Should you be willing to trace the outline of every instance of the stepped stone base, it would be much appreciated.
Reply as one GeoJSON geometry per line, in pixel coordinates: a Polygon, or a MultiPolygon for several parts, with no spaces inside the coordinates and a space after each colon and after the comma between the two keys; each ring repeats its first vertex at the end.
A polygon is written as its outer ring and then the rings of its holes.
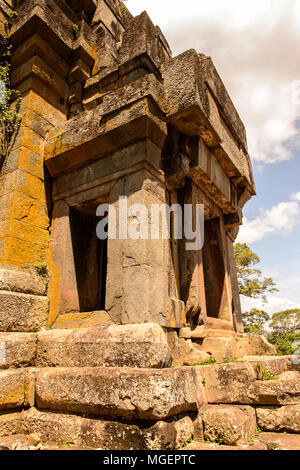
{"type": "MultiPolygon", "coordinates": [[[[179,338],[174,331],[165,330],[156,324],[120,325],[107,324],[94,327],[43,331],[34,333],[0,332],[1,362],[0,369],[0,446],[3,438],[9,436],[8,448],[36,448],[26,442],[29,435],[38,434],[41,448],[68,448],[118,450],[144,450],[180,449],[188,442],[187,450],[225,448],[249,450],[280,448],[293,448],[298,445],[300,425],[300,381],[299,356],[244,356],[235,362],[185,367],[174,365],[184,362],[180,353],[183,343],[194,349],[196,342],[205,339],[218,339],[218,330],[208,330],[202,327],[195,329],[191,338],[187,329],[181,331],[179,338]],[[295,433],[291,438],[281,437],[283,432],[295,433]],[[195,442],[206,440],[212,444],[195,442]],[[263,433],[257,434],[258,427],[263,433]]],[[[225,339],[235,340],[235,333],[225,329],[225,339]]],[[[212,357],[208,354],[199,350],[204,361],[212,357]]]]}

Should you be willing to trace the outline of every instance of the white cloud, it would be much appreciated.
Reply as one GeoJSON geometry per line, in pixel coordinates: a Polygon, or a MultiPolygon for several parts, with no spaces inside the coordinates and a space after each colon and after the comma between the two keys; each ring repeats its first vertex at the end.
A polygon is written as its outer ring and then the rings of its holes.
{"type": "Polygon", "coordinates": [[[249,244],[260,241],[269,235],[276,234],[285,235],[291,233],[295,227],[299,222],[298,218],[300,213],[300,206],[298,200],[300,203],[300,192],[295,195],[291,196],[292,201],[286,202],[282,202],[268,210],[260,209],[259,214],[254,220],[250,221],[246,218],[244,218],[243,223],[238,236],[238,242],[243,243],[249,243],[249,244]]]}
{"type": "Polygon", "coordinates": [[[154,0],[150,2],[145,0],[128,0],[127,5],[135,15],[146,9],[154,21],[161,26],[175,55],[187,49],[194,48],[200,52],[211,56],[246,126],[248,136],[250,156],[261,164],[291,159],[293,147],[300,146],[297,120],[300,116],[300,78],[299,65],[296,54],[300,38],[300,0],[225,0],[211,0],[204,4],[198,0],[154,0]]]}
{"type": "Polygon", "coordinates": [[[300,192],[293,194],[291,197],[292,200],[297,201],[300,203],[300,192]]]}
{"type": "Polygon", "coordinates": [[[268,302],[265,306],[260,300],[256,299],[252,299],[248,297],[242,296],[241,297],[242,312],[246,312],[254,308],[260,309],[265,311],[271,315],[274,313],[282,311],[296,308],[300,308],[300,302],[296,302],[290,299],[286,298],[276,295],[272,295],[267,298],[268,302]]]}

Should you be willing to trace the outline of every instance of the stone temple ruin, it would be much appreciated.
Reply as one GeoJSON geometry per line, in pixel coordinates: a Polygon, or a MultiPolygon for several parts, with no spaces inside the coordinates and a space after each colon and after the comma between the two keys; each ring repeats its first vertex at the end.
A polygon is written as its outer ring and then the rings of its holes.
{"type": "MultiPolygon", "coordinates": [[[[13,86],[22,93],[21,124],[10,153],[6,155],[0,171],[0,373],[0,441],[15,438],[21,447],[28,443],[28,435],[39,433],[42,445],[67,443],[82,448],[121,449],[179,449],[184,442],[209,440],[256,449],[299,447],[300,417],[300,368],[293,357],[276,357],[276,350],[263,337],[244,334],[233,252],[233,247],[242,219],[242,209],[255,191],[244,126],[210,58],[192,49],[174,58],[163,34],[146,13],[133,17],[120,0],[2,0],[0,11],[0,34],[12,8],[18,11],[9,35],[14,49],[11,61],[13,86]],[[204,244],[202,250],[186,251],[184,239],[98,239],[96,233],[98,205],[107,203],[120,212],[120,197],[127,197],[128,204],[143,204],[149,209],[154,204],[205,205],[204,244]],[[263,381],[265,369],[278,380],[263,381]],[[266,432],[259,439],[254,435],[257,425],[266,432]],[[280,431],[294,433],[281,436],[280,431]]],[[[195,443],[189,447],[200,448],[210,445],[195,443]]]]}

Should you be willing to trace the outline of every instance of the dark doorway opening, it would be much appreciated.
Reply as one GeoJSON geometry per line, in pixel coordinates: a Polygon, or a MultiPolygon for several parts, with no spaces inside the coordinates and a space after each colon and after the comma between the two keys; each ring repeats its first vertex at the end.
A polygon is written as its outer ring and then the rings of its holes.
{"type": "Polygon", "coordinates": [[[207,313],[207,317],[222,318],[222,304],[225,285],[225,270],[223,253],[219,218],[209,220],[205,220],[204,231],[203,264],[204,272],[207,313]]]}
{"type": "Polygon", "coordinates": [[[96,226],[99,221],[97,217],[83,213],[71,207],[70,212],[70,222],[73,252],[80,312],[87,312],[105,310],[106,279],[107,271],[107,240],[99,240],[96,234],[96,226]]]}

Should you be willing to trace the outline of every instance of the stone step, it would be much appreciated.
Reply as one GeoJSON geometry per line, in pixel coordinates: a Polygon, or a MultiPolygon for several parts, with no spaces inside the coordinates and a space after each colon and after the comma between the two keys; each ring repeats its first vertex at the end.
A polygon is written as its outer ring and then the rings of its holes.
{"type": "Polygon", "coordinates": [[[300,435],[298,434],[271,433],[262,433],[259,437],[259,441],[267,446],[267,450],[300,450],[300,435]]]}
{"type": "Polygon", "coordinates": [[[245,356],[269,356],[267,355],[274,356],[276,354],[276,350],[274,346],[267,342],[267,341],[263,336],[259,336],[248,334],[243,334],[230,331],[225,331],[214,329],[205,329],[207,334],[199,344],[200,349],[215,358],[217,362],[221,362],[227,359],[232,360],[245,356]]]}
{"type": "Polygon", "coordinates": [[[164,368],[172,365],[172,355],[163,329],[157,324],[150,324],[122,325],[104,325],[88,328],[68,330],[51,330],[39,333],[38,332],[36,365],[43,367],[128,367],[151,368],[164,368]]]}
{"type": "Polygon", "coordinates": [[[264,431],[275,432],[300,433],[300,405],[289,405],[285,406],[276,407],[272,406],[264,407],[258,407],[256,410],[257,422],[258,428],[264,431]]]}
{"type": "Polygon", "coordinates": [[[204,441],[217,442],[217,443],[231,446],[242,445],[246,445],[255,438],[256,430],[256,415],[255,410],[252,406],[232,405],[206,405],[198,412],[202,420],[204,435],[204,441]]]}
{"type": "Polygon", "coordinates": [[[220,445],[215,443],[201,442],[195,441],[182,448],[182,450],[187,451],[264,451],[268,450],[267,445],[257,440],[253,441],[255,442],[245,445],[233,446],[220,445]]]}
{"type": "MultiPolygon", "coordinates": [[[[22,441],[21,446],[34,443],[34,439],[28,440],[28,435],[37,436],[36,442],[41,441],[41,449],[74,449],[75,446],[81,449],[126,450],[151,450],[178,449],[194,435],[194,425],[190,417],[186,416],[167,422],[163,421],[141,426],[137,424],[109,420],[85,418],[78,415],[41,411],[31,408],[19,414],[20,425],[15,436],[8,433],[0,435],[0,443],[16,443],[21,435],[22,441]]],[[[8,422],[10,415],[5,415],[8,422]]]]}
{"type": "Polygon", "coordinates": [[[24,367],[30,367],[35,365],[36,352],[37,346],[37,335],[34,333],[18,333],[0,332],[0,369],[4,369],[24,367]]]}
{"type": "Polygon", "coordinates": [[[201,379],[195,368],[181,367],[160,370],[150,369],[116,368],[101,367],[103,368],[54,368],[44,369],[36,373],[35,386],[35,402],[40,409],[79,413],[88,413],[93,415],[115,417],[123,417],[128,419],[157,420],[164,419],[182,413],[195,410],[206,402],[201,379]]]}
{"type": "Polygon", "coordinates": [[[167,338],[162,328],[157,324],[150,324],[127,325],[104,325],[78,329],[61,329],[44,331],[37,333],[0,333],[0,369],[37,366],[42,367],[99,367],[103,366],[112,367],[165,368],[172,365],[172,354],[168,344],[167,338]]]}
{"type": "Polygon", "coordinates": [[[246,362],[251,364],[255,371],[258,379],[262,379],[269,371],[275,376],[279,375],[287,371],[300,371],[300,356],[296,355],[291,355],[289,356],[246,356],[237,360],[240,362],[246,362]]]}
{"type": "Polygon", "coordinates": [[[219,364],[195,367],[205,384],[205,391],[207,400],[209,404],[234,404],[257,405],[293,405],[300,404],[300,373],[297,371],[285,372],[276,378],[276,380],[256,380],[256,374],[253,368],[249,362],[241,363],[237,363],[219,364]]]}

